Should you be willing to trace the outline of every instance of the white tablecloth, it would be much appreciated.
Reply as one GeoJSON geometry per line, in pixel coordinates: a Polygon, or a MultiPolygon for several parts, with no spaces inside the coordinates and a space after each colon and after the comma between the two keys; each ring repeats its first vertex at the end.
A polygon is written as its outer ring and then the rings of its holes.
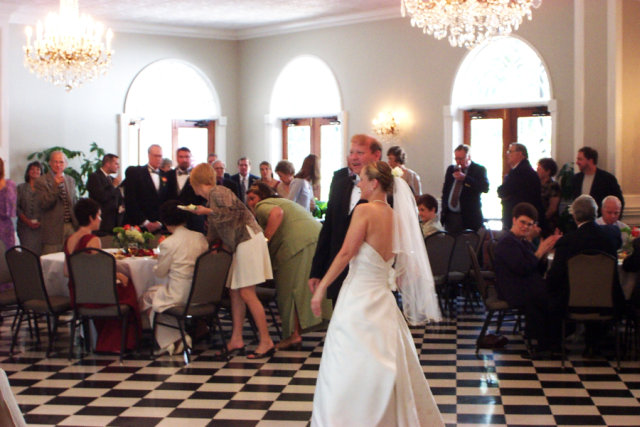
{"type": "MultiPolygon", "coordinates": [[[[154,257],[128,257],[116,261],[116,265],[117,271],[121,272],[128,276],[132,280],[136,290],[136,294],[140,297],[148,288],[156,284],[164,283],[165,279],[156,278],[153,268],[157,261],[154,257]]],[[[64,267],[65,257],[63,252],[59,252],[41,256],[41,262],[45,284],[47,291],[50,296],[69,296],[68,282],[68,278],[64,276],[64,267]]]]}

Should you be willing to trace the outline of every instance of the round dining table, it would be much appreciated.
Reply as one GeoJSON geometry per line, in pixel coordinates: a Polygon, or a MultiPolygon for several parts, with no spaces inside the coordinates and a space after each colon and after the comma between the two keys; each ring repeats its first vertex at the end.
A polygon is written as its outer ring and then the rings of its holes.
{"type": "MultiPolygon", "coordinates": [[[[164,280],[157,277],[154,273],[153,268],[158,261],[155,257],[130,257],[116,258],[116,269],[129,277],[135,287],[138,298],[150,287],[164,282],[164,280]]],[[[40,257],[45,285],[49,296],[69,296],[68,277],[64,275],[65,254],[62,252],[47,254],[40,257]]],[[[106,249],[107,252],[115,253],[119,251],[118,249],[106,249]]]]}

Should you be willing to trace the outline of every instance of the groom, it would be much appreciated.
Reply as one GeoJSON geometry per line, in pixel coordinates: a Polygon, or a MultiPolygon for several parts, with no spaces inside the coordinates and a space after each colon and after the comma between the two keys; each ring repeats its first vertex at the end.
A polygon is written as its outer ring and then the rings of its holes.
{"type": "MultiPolygon", "coordinates": [[[[360,200],[360,190],[356,185],[360,179],[359,175],[363,167],[368,164],[381,159],[382,146],[375,138],[362,134],[352,136],[349,154],[347,158],[348,167],[340,169],[335,172],[331,183],[326,217],[321,230],[312,264],[309,282],[309,287],[313,292],[326,272],[342,246],[351,218],[351,213],[360,200]]],[[[327,289],[327,297],[332,299],[334,308],[343,281],[348,273],[348,266],[327,289]]]]}

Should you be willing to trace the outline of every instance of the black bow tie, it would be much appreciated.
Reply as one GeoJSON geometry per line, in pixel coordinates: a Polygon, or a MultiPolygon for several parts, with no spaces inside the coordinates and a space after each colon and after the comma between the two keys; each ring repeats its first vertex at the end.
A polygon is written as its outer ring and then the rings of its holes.
{"type": "Polygon", "coordinates": [[[160,175],[158,174],[160,173],[159,169],[153,169],[152,167],[148,167],[149,173],[156,174],[160,175]]]}
{"type": "Polygon", "coordinates": [[[178,176],[185,175],[189,175],[189,172],[187,170],[177,169],[177,174],[178,176]]]}

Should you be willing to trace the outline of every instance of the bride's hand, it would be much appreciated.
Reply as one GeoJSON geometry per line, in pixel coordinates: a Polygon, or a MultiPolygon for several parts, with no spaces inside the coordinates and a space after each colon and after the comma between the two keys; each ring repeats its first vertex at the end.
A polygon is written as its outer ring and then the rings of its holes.
{"type": "Polygon", "coordinates": [[[322,301],[324,298],[324,291],[319,289],[316,289],[311,300],[311,309],[313,313],[316,317],[320,317],[322,313],[322,301]]]}

